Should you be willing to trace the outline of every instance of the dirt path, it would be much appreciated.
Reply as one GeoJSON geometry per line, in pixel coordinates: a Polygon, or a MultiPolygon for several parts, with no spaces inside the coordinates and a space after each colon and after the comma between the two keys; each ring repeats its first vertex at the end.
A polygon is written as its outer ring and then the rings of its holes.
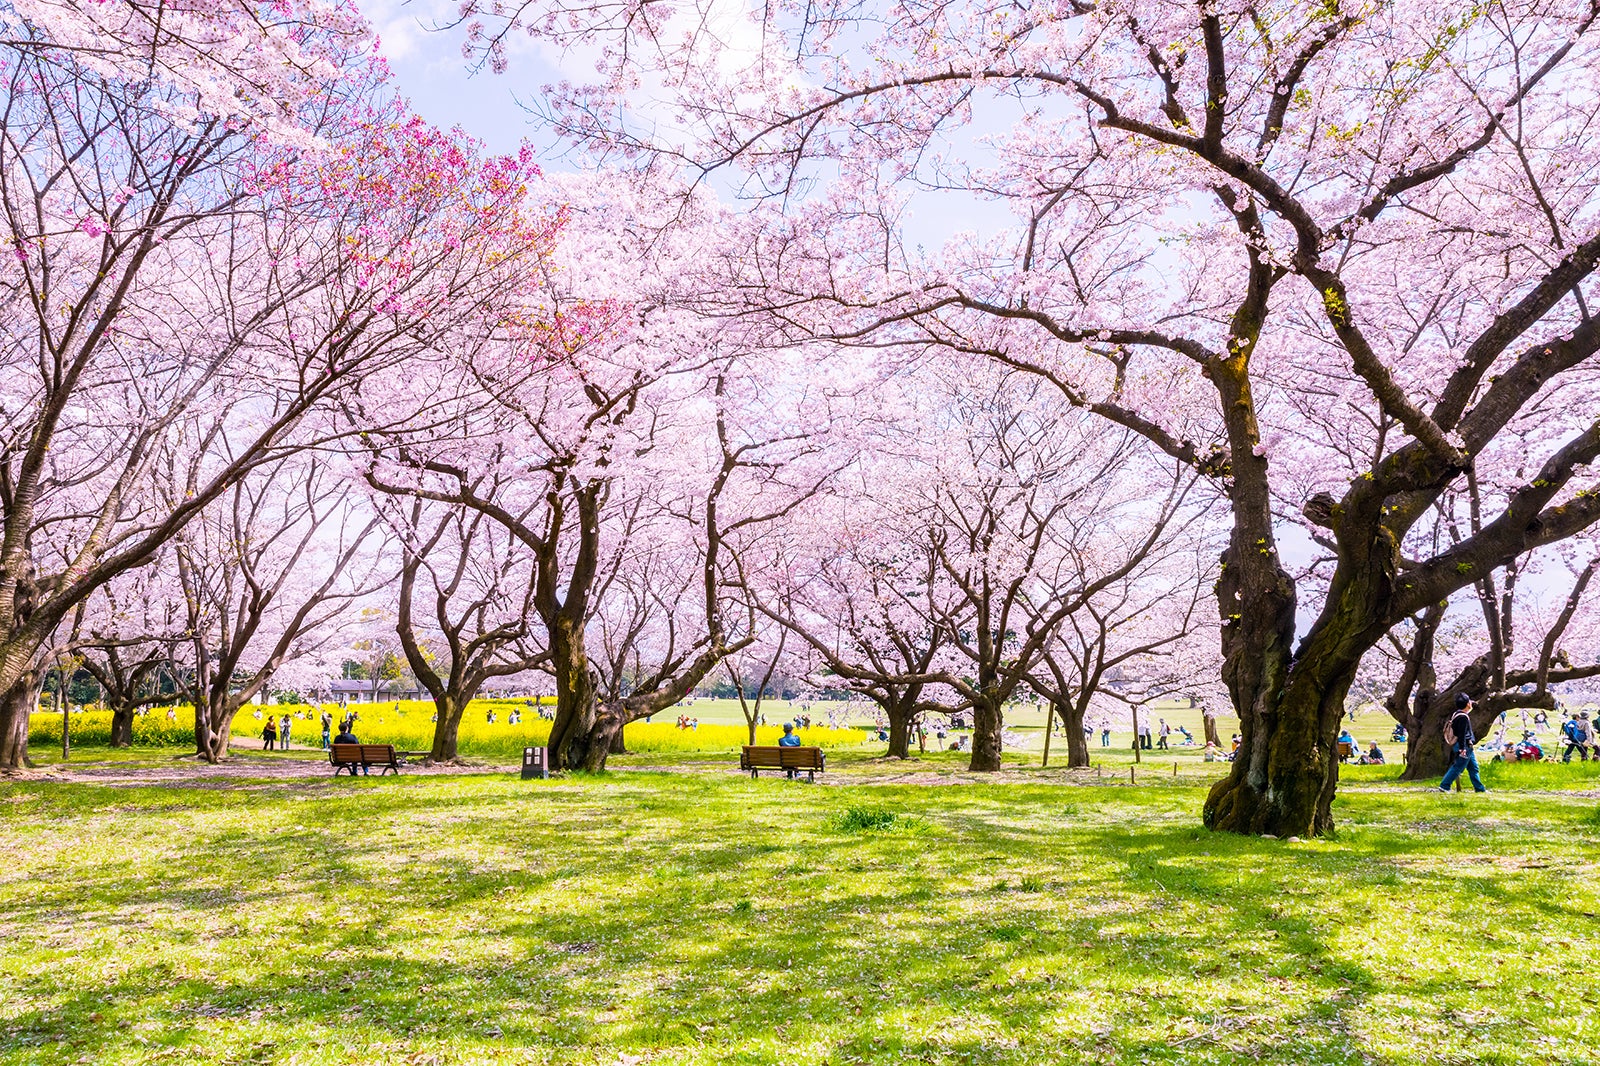
{"type": "MultiPolygon", "coordinates": [[[[172,786],[210,788],[244,788],[269,783],[333,781],[329,766],[322,758],[277,756],[243,751],[214,766],[186,756],[155,761],[87,760],[1,774],[0,780],[77,783],[124,787],[172,786]]],[[[961,769],[936,769],[893,761],[852,763],[822,776],[817,783],[833,786],[1016,784],[1127,787],[1130,783],[1126,772],[1057,768],[1007,769],[982,775],[961,769]]],[[[711,760],[682,763],[616,766],[617,771],[694,775],[741,775],[735,762],[711,760]]],[[[425,766],[415,761],[403,769],[403,776],[472,775],[515,775],[518,765],[475,761],[455,766],[425,766]]],[[[1210,779],[1190,771],[1175,779],[1153,767],[1137,772],[1138,785],[1183,784],[1197,787],[1210,779]]],[[[1363,781],[1342,786],[1341,792],[1416,792],[1422,786],[1363,781]]],[[[1518,790],[1517,794],[1558,796],[1570,799],[1600,798],[1600,789],[1584,790],[1518,790]]]]}
{"type": "MultiPolygon", "coordinates": [[[[331,767],[324,759],[277,757],[245,753],[234,755],[220,764],[209,764],[189,756],[175,757],[163,764],[137,763],[110,760],[48,765],[0,776],[0,780],[29,780],[141,786],[170,784],[191,786],[222,785],[230,782],[331,779],[331,767]]],[[[403,774],[415,775],[516,773],[515,765],[422,766],[419,762],[404,767],[403,774]]]]}

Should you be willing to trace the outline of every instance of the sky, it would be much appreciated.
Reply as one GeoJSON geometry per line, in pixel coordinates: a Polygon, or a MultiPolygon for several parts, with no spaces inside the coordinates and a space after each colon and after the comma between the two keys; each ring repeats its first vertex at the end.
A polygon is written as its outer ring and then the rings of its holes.
{"type": "MultiPolygon", "coordinates": [[[[497,75],[486,67],[474,74],[461,52],[462,33],[431,28],[451,18],[458,5],[440,0],[360,0],[360,6],[379,36],[381,49],[389,62],[400,91],[409,98],[415,111],[435,126],[458,126],[497,153],[514,152],[524,138],[535,144],[548,165],[560,169],[560,163],[544,154],[551,140],[536,129],[517,100],[534,98],[542,85],[562,80],[561,57],[547,49],[519,42],[510,71],[497,75]]],[[[564,75],[574,81],[583,80],[585,72],[575,71],[564,75]]]]}
{"type": "MultiPolygon", "coordinates": [[[[543,87],[563,81],[581,84],[595,79],[594,55],[560,53],[554,46],[514,33],[508,40],[509,71],[498,75],[486,66],[476,70],[461,53],[462,30],[435,28],[447,24],[459,9],[459,0],[357,0],[376,32],[399,89],[421,117],[442,128],[457,126],[484,143],[491,153],[513,153],[525,139],[535,148],[543,168],[554,171],[579,168],[579,157],[541,128],[519,101],[537,100],[543,87]]],[[[975,231],[989,234],[1016,224],[1006,206],[986,203],[961,192],[919,192],[901,219],[914,243],[933,249],[957,234],[975,231]]],[[[739,19],[737,0],[727,0],[730,19],[739,19]]],[[[724,40],[738,40],[739,30],[728,28],[724,40]]],[[[647,97],[637,97],[633,106],[651,108],[647,97]]],[[[980,122],[971,134],[984,132],[985,123],[980,122]]]]}

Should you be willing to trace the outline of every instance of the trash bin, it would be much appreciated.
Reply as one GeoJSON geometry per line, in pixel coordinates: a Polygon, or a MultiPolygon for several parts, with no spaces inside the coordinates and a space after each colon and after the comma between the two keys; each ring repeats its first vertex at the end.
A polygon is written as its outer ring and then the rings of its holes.
{"type": "Polygon", "coordinates": [[[522,780],[539,779],[548,779],[549,775],[548,760],[548,749],[543,747],[525,747],[523,754],[521,776],[522,780]]]}

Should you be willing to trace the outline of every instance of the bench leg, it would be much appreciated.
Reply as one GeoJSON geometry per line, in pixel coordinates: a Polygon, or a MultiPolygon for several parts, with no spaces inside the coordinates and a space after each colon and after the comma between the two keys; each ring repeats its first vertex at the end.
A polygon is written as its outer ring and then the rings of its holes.
{"type": "Polygon", "coordinates": [[[815,783],[815,771],[808,771],[808,781],[811,783],[815,783]]]}

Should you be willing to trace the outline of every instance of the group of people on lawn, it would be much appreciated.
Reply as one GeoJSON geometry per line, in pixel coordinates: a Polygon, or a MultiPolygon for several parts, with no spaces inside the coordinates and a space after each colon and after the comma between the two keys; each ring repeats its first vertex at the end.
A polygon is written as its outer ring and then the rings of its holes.
{"type": "MultiPolygon", "coordinates": [[[[353,734],[353,727],[359,715],[359,711],[349,710],[340,718],[338,736],[332,736],[333,717],[330,711],[323,710],[320,716],[321,734],[321,749],[328,750],[332,743],[358,743],[353,734]]],[[[293,718],[286,713],[276,720],[270,714],[266,716],[262,733],[263,749],[270,751],[276,746],[281,750],[290,750],[293,718]]]]}
{"type": "MultiPolygon", "coordinates": [[[[1182,737],[1181,746],[1195,746],[1195,737],[1184,725],[1170,725],[1164,718],[1160,718],[1156,727],[1152,728],[1148,720],[1139,721],[1133,746],[1147,750],[1170,750],[1174,733],[1182,737]]],[[[1112,728],[1109,720],[1103,720],[1100,725],[1100,737],[1101,747],[1110,747],[1112,728]]],[[[1093,734],[1093,727],[1085,723],[1084,730],[1086,744],[1093,734]]]]}

